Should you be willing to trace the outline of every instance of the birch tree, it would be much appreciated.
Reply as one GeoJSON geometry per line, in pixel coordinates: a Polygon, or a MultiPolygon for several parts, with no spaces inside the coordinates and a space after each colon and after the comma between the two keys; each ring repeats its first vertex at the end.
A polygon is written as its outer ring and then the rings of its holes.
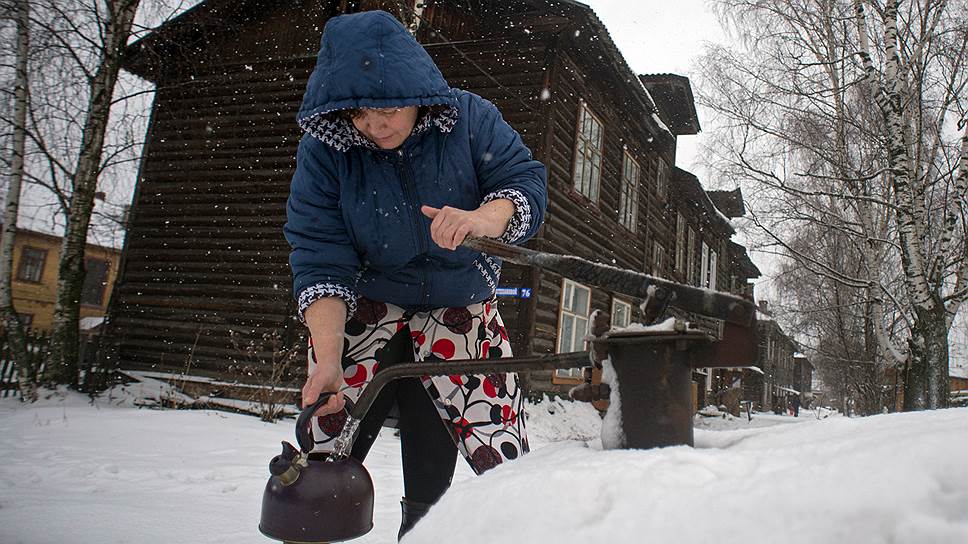
{"type": "Polygon", "coordinates": [[[60,254],[58,282],[50,346],[47,356],[47,371],[50,381],[77,385],[80,301],[84,280],[84,255],[90,221],[101,163],[101,156],[110,113],[113,93],[121,65],[123,47],[127,44],[140,0],[108,0],[103,5],[103,22],[100,26],[101,46],[95,69],[88,75],[87,82],[89,87],[87,114],[81,136],[81,146],[73,176],[73,186],[68,207],[67,222],[60,254]]]}
{"type": "Polygon", "coordinates": [[[825,290],[835,284],[863,295],[865,341],[874,351],[863,356],[903,369],[905,410],[943,407],[947,404],[948,332],[968,292],[968,257],[965,244],[968,172],[968,128],[965,123],[966,47],[968,40],[968,8],[965,1],[923,0],[916,2],[853,0],[721,0],[716,2],[725,24],[743,40],[745,47],[711,49],[703,59],[700,101],[714,111],[721,125],[715,148],[717,172],[732,182],[754,183],[755,218],[778,252],[791,258],[803,272],[825,278],[825,290]],[[841,237],[851,248],[849,260],[794,243],[811,230],[819,241],[826,235],[841,237]]]}
{"type": "MultiPolygon", "coordinates": [[[[194,2],[176,0],[31,0],[30,30],[32,67],[27,85],[30,107],[27,113],[24,181],[28,189],[43,188],[45,196],[35,197],[34,208],[50,207],[51,231],[63,231],[51,341],[45,360],[45,382],[77,385],[78,375],[80,299],[84,283],[85,250],[91,233],[92,219],[122,218],[126,202],[114,206],[114,210],[103,204],[100,217],[95,211],[95,198],[107,196],[106,180],[116,175],[134,178],[134,165],[143,141],[148,109],[144,93],[152,90],[145,84],[118,87],[124,46],[194,2]]],[[[16,124],[11,115],[4,114],[0,120],[8,127],[16,124]]]]}
{"type": "Polygon", "coordinates": [[[27,93],[27,77],[29,46],[29,4],[27,0],[21,0],[15,3],[6,2],[0,6],[5,17],[14,20],[16,25],[16,46],[13,89],[14,99],[9,174],[6,186],[2,231],[0,238],[0,313],[10,355],[23,379],[17,380],[24,400],[35,399],[33,385],[36,371],[29,363],[24,329],[13,306],[12,295],[12,268],[14,243],[17,230],[17,221],[23,176],[26,135],[27,93]]]}

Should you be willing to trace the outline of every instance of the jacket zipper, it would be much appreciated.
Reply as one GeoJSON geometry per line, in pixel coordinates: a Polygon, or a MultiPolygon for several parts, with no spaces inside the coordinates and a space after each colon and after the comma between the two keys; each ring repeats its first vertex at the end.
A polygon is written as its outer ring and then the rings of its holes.
{"type": "MultiPolygon", "coordinates": [[[[398,159],[398,172],[407,202],[411,219],[414,229],[414,235],[417,242],[418,254],[426,254],[428,249],[428,243],[422,230],[422,226],[419,215],[421,213],[417,207],[418,206],[412,173],[409,154],[405,154],[402,149],[397,151],[398,159]]],[[[419,305],[426,305],[429,301],[429,275],[424,273],[421,277],[421,290],[419,300],[419,305]]]]}

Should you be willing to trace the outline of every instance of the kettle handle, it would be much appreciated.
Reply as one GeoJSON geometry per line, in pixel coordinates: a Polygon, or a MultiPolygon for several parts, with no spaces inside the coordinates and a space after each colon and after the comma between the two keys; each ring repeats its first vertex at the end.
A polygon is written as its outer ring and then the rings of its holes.
{"type": "Polygon", "coordinates": [[[313,448],[316,445],[311,432],[311,422],[314,413],[329,400],[329,398],[335,394],[334,392],[322,392],[318,400],[311,405],[304,408],[298,417],[296,423],[296,435],[297,441],[303,453],[309,453],[313,448]]]}

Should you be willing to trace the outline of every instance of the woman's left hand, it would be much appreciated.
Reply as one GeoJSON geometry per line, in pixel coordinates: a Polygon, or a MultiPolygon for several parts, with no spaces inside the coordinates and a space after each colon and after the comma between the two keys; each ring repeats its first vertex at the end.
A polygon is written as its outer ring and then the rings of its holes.
{"type": "Polygon", "coordinates": [[[427,205],[421,207],[421,212],[432,220],[430,230],[433,241],[440,247],[454,251],[464,240],[468,236],[484,236],[486,228],[485,220],[479,210],[471,211],[463,210],[447,206],[438,209],[427,205]]]}
{"type": "Polygon", "coordinates": [[[454,250],[462,243],[467,236],[479,236],[498,237],[503,234],[514,211],[514,205],[507,199],[496,199],[472,211],[463,210],[447,206],[440,209],[425,205],[421,207],[422,213],[432,220],[431,227],[431,237],[436,244],[445,249],[454,250]]]}

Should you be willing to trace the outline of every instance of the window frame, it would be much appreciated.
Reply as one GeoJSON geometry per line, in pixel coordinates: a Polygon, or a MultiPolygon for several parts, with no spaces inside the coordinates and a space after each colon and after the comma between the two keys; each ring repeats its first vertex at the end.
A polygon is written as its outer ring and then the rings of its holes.
{"type": "Polygon", "coordinates": [[[575,135],[575,145],[573,153],[572,170],[572,189],[595,203],[599,202],[604,152],[604,123],[591,109],[584,100],[580,100],[575,135]],[[586,170],[588,175],[586,188],[585,177],[586,170]],[[589,130],[586,136],[586,126],[589,130]],[[595,129],[597,124],[597,133],[595,129]]]}
{"type": "Polygon", "coordinates": [[[623,328],[627,327],[631,324],[632,304],[624,301],[617,298],[613,297],[612,301],[611,316],[610,315],[611,328],[623,328]],[[616,309],[619,307],[625,307],[626,323],[620,325],[615,323],[616,309]]]}
{"type": "MultiPolygon", "coordinates": [[[[569,342],[570,351],[581,351],[585,349],[583,338],[586,336],[590,325],[591,303],[592,292],[590,287],[563,277],[559,306],[557,331],[555,345],[556,353],[568,353],[562,350],[563,346],[562,342],[563,338],[562,333],[566,316],[575,319],[572,325],[572,337],[569,342]],[[573,309],[575,292],[580,289],[587,292],[586,302],[584,310],[586,314],[582,315],[573,309]],[[585,324],[585,330],[579,334],[578,329],[575,325],[579,319],[584,320],[585,324]],[[566,308],[566,298],[570,290],[569,308],[566,308]],[[578,342],[581,342],[581,349],[575,349],[578,342]]],[[[570,369],[556,369],[553,376],[565,380],[583,379],[581,367],[570,369]]]]}
{"type": "Polygon", "coordinates": [[[17,281],[38,284],[43,282],[44,271],[49,251],[48,249],[27,245],[21,246],[20,258],[18,264],[16,278],[17,281]],[[36,279],[31,276],[27,276],[29,266],[36,264],[38,259],[33,258],[39,256],[39,263],[36,267],[36,279]],[[28,259],[27,255],[28,251],[32,252],[36,252],[34,256],[28,259]]]}
{"type": "Polygon", "coordinates": [[[656,194],[660,201],[666,201],[668,194],[668,187],[669,167],[661,157],[658,156],[656,166],[656,194]]]}
{"type": "Polygon", "coordinates": [[[677,273],[681,274],[685,272],[686,264],[686,229],[687,227],[685,219],[681,212],[677,212],[676,223],[675,246],[675,269],[677,273]]]}
{"type": "Polygon", "coordinates": [[[33,325],[32,325],[34,314],[28,313],[16,313],[17,317],[20,322],[23,329],[31,329],[33,325]]]}
{"type": "Polygon", "coordinates": [[[652,252],[652,275],[657,276],[661,276],[664,272],[664,263],[665,249],[659,241],[653,239],[652,252]]]}
{"type": "Polygon", "coordinates": [[[696,231],[690,226],[688,229],[687,248],[686,261],[686,283],[690,285],[698,285],[698,280],[696,277],[696,244],[697,238],[696,231]]]}
{"type": "Polygon", "coordinates": [[[718,266],[718,255],[716,251],[711,248],[709,250],[709,269],[706,283],[706,287],[712,290],[717,290],[718,266]]]}
{"type": "Polygon", "coordinates": [[[622,179],[620,185],[618,219],[620,224],[634,234],[637,229],[638,204],[639,196],[638,191],[641,168],[638,162],[628,150],[627,147],[623,147],[622,179]]]}
{"type": "Polygon", "coordinates": [[[708,287],[709,269],[709,258],[710,246],[703,240],[701,240],[700,256],[701,260],[699,282],[699,287],[708,287]]]}
{"type": "Polygon", "coordinates": [[[95,257],[87,257],[84,259],[85,271],[85,278],[80,297],[80,304],[84,306],[95,307],[103,307],[106,292],[110,274],[111,261],[107,259],[95,257]],[[90,289],[89,283],[91,277],[90,273],[91,263],[103,263],[103,277],[100,281],[97,300],[99,302],[93,302],[93,299],[89,300],[84,299],[86,295],[93,292],[90,289]]]}

